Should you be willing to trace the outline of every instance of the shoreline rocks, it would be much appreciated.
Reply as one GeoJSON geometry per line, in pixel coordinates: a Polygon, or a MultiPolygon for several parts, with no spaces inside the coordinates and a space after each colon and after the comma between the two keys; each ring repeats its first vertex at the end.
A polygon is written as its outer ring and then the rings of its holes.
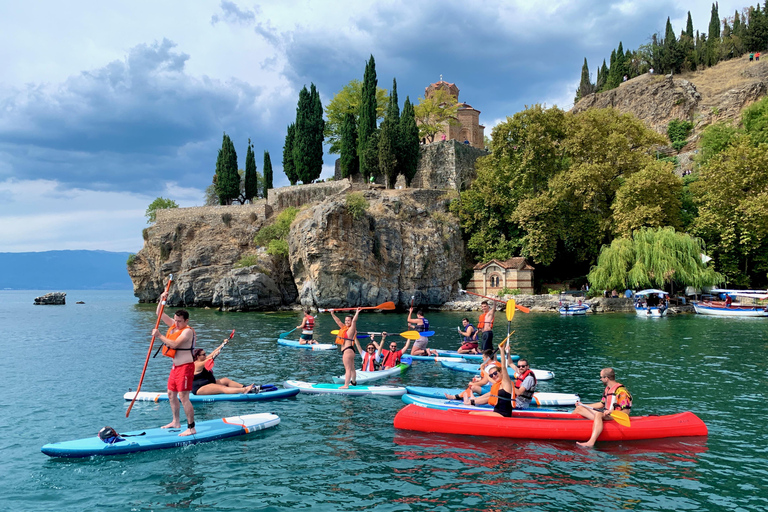
{"type": "Polygon", "coordinates": [[[66,293],[62,292],[53,292],[34,298],[34,305],[65,305],[66,301],[66,293]]]}

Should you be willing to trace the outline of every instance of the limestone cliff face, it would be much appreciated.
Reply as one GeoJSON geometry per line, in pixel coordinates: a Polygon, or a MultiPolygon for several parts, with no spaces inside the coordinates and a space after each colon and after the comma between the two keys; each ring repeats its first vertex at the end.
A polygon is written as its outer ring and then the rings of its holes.
{"type": "Polygon", "coordinates": [[[293,223],[289,237],[289,258],[273,258],[253,242],[254,235],[275,216],[270,206],[262,202],[253,205],[187,208],[157,211],[157,224],[147,229],[145,245],[128,268],[134,284],[134,292],[141,302],[156,302],[169,273],[175,275],[168,302],[173,306],[208,306],[232,311],[269,310],[298,304],[321,308],[378,304],[390,300],[407,307],[413,294],[417,305],[440,305],[448,299],[461,274],[463,244],[456,219],[447,212],[447,202],[453,197],[449,191],[415,189],[397,190],[369,190],[362,191],[370,205],[361,218],[354,219],[346,207],[346,191],[305,207],[293,223]]]}
{"type": "Polygon", "coordinates": [[[363,193],[369,204],[367,211],[355,220],[347,208],[344,196],[334,197],[300,212],[292,225],[289,241],[291,271],[303,306],[342,307],[376,305],[390,300],[406,308],[414,295],[416,305],[440,305],[447,301],[461,274],[463,246],[457,220],[445,210],[451,193],[435,190],[407,189],[384,191],[368,191],[363,193]]]}
{"type": "Polygon", "coordinates": [[[145,244],[127,270],[134,284],[134,294],[143,302],[155,302],[162,291],[169,273],[174,275],[174,282],[169,295],[169,304],[175,306],[211,306],[226,310],[255,310],[272,309],[295,302],[297,294],[286,264],[275,260],[253,244],[254,235],[267,221],[272,209],[263,201],[253,205],[188,208],[157,211],[157,223],[145,232],[145,244]],[[248,266],[234,268],[246,255],[251,258],[248,266]]]}

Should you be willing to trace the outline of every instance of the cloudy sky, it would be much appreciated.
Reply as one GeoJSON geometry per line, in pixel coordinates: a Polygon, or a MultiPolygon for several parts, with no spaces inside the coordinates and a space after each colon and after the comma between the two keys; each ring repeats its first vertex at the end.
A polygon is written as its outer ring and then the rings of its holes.
{"type": "MultiPolygon", "coordinates": [[[[367,59],[373,53],[380,87],[389,88],[396,77],[401,105],[407,95],[416,103],[427,85],[442,77],[460,88],[460,99],[479,109],[488,135],[492,126],[535,102],[570,108],[585,56],[592,72],[621,40],[626,50],[648,42],[651,34],[663,30],[668,16],[679,34],[691,10],[695,29],[707,32],[711,2],[662,0],[505,0],[417,2],[348,0],[310,1],[181,0],[116,2],[32,0],[0,4],[0,252],[88,249],[136,252],[141,248],[146,206],[157,196],[172,198],[182,206],[203,205],[224,131],[233,139],[242,169],[249,137],[253,142],[261,171],[263,151],[269,150],[275,170],[275,187],[288,184],[280,168],[285,129],[294,118],[299,89],[314,82],[325,105],[350,79],[361,79],[367,59]]],[[[719,0],[721,18],[751,4],[745,1],[719,0]]],[[[335,155],[326,154],[323,177],[331,176],[335,155]]]]}

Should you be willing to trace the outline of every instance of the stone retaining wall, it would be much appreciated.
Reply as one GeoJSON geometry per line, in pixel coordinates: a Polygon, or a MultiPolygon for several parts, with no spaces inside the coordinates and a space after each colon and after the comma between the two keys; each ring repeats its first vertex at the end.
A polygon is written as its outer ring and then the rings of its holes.
{"type": "Polygon", "coordinates": [[[264,221],[273,215],[273,207],[268,204],[267,200],[262,199],[250,204],[243,204],[207,206],[180,208],[160,209],[156,211],[157,222],[180,223],[203,222],[209,225],[224,224],[227,218],[223,214],[228,214],[230,220],[247,220],[251,222],[258,220],[264,221]]]}
{"type": "Polygon", "coordinates": [[[415,188],[463,190],[467,188],[476,175],[475,168],[475,163],[478,158],[489,155],[487,151],[464,144],[454,140],[447,140],[421,146],[420,158],[416,174],[410,185],[415,188]]]}
{"type": "Polygon", "coordinates": [[[326,198],[343,192],[351,186],[349,179],[342,179],[326,182],[301,185],[296,185],[268,190],[268,204],[273,208],[278,211],[282,210],[288,207],[299,207],[303,205],[315,202],[320,202],[326,198]]]}

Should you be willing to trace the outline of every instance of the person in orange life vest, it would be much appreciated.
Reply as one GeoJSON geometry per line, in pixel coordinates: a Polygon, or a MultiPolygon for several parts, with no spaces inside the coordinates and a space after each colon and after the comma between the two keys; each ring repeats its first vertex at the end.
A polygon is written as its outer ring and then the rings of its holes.
{"type": "Polygon", "coordinates": [[[483,351],[493,349],[493,326],[496,309],[496,305],[494,301],[494,306],[491,310],[487,300],[481,303],[482,312],[480,315],[477,328],[482,332],[482,343],[481,347],[483,351]]]}
{"type": "Polygon", "coordinates": [[[605,386],[601,401],[593,404],[588,405],[596,410],[584,406],[579,402],[576,403],[576,407],[573,412],[586,418],[594,420],[592,433],[590,439],[585,442],[578,442],[577,444],[587,447],[592,447],[603,430],[603,425],[604,421],[612,421],[611,412],[615,410],[619,410],[629,414],[632,406],[632,398],[627,389],[615,380],[615,371],[611,368],[604,368],[600,373],[600,378],[605,386]]]}
{"type": "Polygon", "coordinates": [[[463,343],[457,351],[457,352],[461,354],[465,353],[476,354],[478,353],[478,341],[477,337],[478,333],[477,329],[470,323],[468,318],[462,318],[462,324],[465,330],[463,331],[457,327],[459,334],[463,336],[463,343]]]}
{"type": "Polygon", "coordinates": [[[461,400],[465,397],[473,398],[475,394],[479,395],[482,394],[482,387],[489,383],[491,381],[488,375],[490,368],[497,365],[493,358],[494,354],[494,350],[485,350],[483,353],[483,361],[479,367],[480,377],[475,376],[468,384],[467,389],[463,392],[457,395],[451,395],[444,393],[446,398],[454,400],[461,400]]]}
{"type": "MultiPolygon", "coordinates": [[[[183,406],[187,422],[187,429],[180,434],[181,437],[196,434],[193,405],[188,398],[193,386],[195,367],[192,353],[195,342],[195,331],[188,325],[189,314],[185,309],[180,309],[175,312],[173,319],[163,312],[162,319],[169,328],[165,336],[161,335],[158,329],[153,329],[153,335],[165,345],[176,351],[173,357],[173,365],[169,376],[167,388],[169,401],[172,411],[172,422],[161,428],[180,428],[180,405],[183,406]]],[[[156,313],[160,315],[160,310],[168,295],[167,291],[163,293],[159,299],[156,313]]]]}
{"type": "Polygon", "coordinates": [[[402,356],[407,350],[410,344],[410,338],[406,343],[402,350],[397,350],[397,343],[394,341],[389,343],[389,350],[383,349],[387,333],[383,331],[380,345],[373,341],[373,335],[372,337],[372,341],[381,354],[381,365],[382,369],[393,368],[399,364],[402,356]]]}
{"type": "MultiPolygon", "coordinates": [[[[424,332],[429,330],[429,321],[424,316],[422,310],[418,310],[416,313],[417,318],[412,319],[413,307],[409,308],[409,314],[407,320],[409,326],[420,332],[424,332]]],[[[427,337],[421,336],[414,343],[414,345],[411,351],[411,355],[426,356],[437,355],[437,353],[431,351],[427,347],[429,340],[427,337]]]]}
{"type": "Polygon", "coordinates": [[[192,393],[196,395],[230,394],[245,393],[251,392],[256,384],[245,386],[237,382],[227,378],[216,379],[213,374],[212,370],[215,358],[220,354],[221,350],[228,340],[223,343],[207,356],[205,350],[201,348],[194,349],[193,353],[195,369],[192,393]]]}
{"type": "Polygon", "coordinates": [[[330,313],[339,328],[339,333],[337,336],[337,340],[341,346],[341,353],[345,370],[345,383],[339,389],[348,389],[350,384],[356,385],[355,376],[355,365],[354,361],[355,355],[355,351],[354,347],[357,342],[356,336],[357,332],[356,323],[361,310],[362,309],[358,308],[353,316],[346,316],[343,324],[331,309],[330,313]]]}
{"type": "Polygon", "coordinates": [[[315,344],[319,343],[314,339],[313,333],[314,329],[315,318],[311,316],[310,309],[305,309],[305,315],[300,325],[295,328],[297,329],[301,328],[302,331],[299,342],[301,344],[315,344]]]}
{"type": "Polygon", "coordinates": [[[514,409],[528,409],[537,385],[537,380],[526,359],[519,359],[516,365],[510,357],[508,360],[508,364],[514,371],[515,402],[514,409]]]}
{"type": "Polygon", "coordinates": [[[468,414],[478,415],[512,417],[513,401],[514,403],[513,395],[514,385],[511,379],[504,361],[506,357],[506,345],[500,347],[502,358],[502,363],[498,365],[495,363],[488,368],[488,375],[492,384],[490,391],[476,398],[464,397],[464,403],[468,405],[478,405],[489,404],[494,406],[493,411],[473,411],[468,414]]]}

